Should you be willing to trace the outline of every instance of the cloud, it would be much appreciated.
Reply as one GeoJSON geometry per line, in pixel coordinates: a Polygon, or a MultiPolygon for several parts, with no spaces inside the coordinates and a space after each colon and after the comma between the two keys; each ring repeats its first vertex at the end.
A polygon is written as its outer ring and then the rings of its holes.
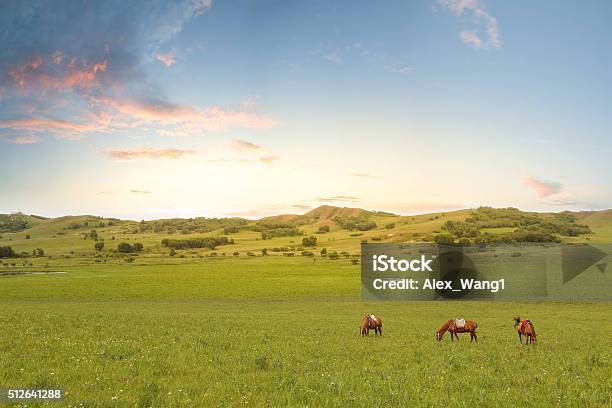
{"type": "Polygon", "coordinates": [[[163,54],[159,53],[155,54],[155,58],[162,63],[167,67],[169,67],[174,64],[176,63],[175,57],[174,53],[171,51],[165,54],[163,54]]]}
{"type": "Polygon", "coordinates": [[[469,44],[477,48],[482,48],[483,44],[482,40],[476,33],[469,31],[464,31],[460,32],[460,37],[461,41],[467,44],[469,44]]]}
{"type": "Polygon", "coordinates": [[[142,147],[144,148],[128,149],[118,149],[106,150],[102,152],[105,155],[116,160],[123,161],[145,160],[168,159],[176,159],[188,155],[195,154],[195,150],[184,150],[172,148],[160,149],[148,148],[142,147]]]}
{"type": "Polygon", "coordinates": [[[280,159],[280,157],[278,156],[264,156],[266,157],[261,157],[257,160],[260,162],[266,164],[270,164],[280,159]]]}
{"type": "Polygon", "coordinates": [[[367,178],[382,178],[382,176],[372,174],[368,173],[354,173],[350,175],[354,177],[367,178]]]}
{"type": "Polygon", "coordinates": [[[87,123],[78,123],[67,120],[59,119],[38,118],[33,117],[32,118],[5,120],[0,120],[0,129],[7,129],[23,131],[38,132],[49,132],[54,134],[59,138],[74,140],[79,138],[81,133],[86,133],[98,131],[103,131],[105,128],[104,124],[98,120],[91,121],[87,123]]]}
{"type": "Polygon", "coordinates": [[[334,63],[339,64],[342,62],[342,58],[340,56],[338,52],[334,51],[323,55],[323,57],[324,59],[334,63]]]}
{"type": "Polygon", "coordinates": [[[213,107],[200,110],[189,105],[176,104],[160,99],[151,98],[147,99],[133,99],[125,98],[119,99],[107,97],[95,97],[91,99],[93,105],[100,109],[111,113],[123,126],[130,127],[140,126],[144,124],[154,124],[168,126],[175,126],[171,129],[162,129],[163,135],[180,134],[189,134],[200,133],[204,131],[223,131],[237,127],[260,130],[269,129],[277,125],[277,121],[267,116],[248,111],[225,110],[219,107],[213,107]]]}
{"type": "Polygon", "coordinates": [[[262,156],[264,157],[252,158],[225,158],[207,159],[206,162],[215,163],[256,163],[271,164],[278,160],[282,158],[279,156],[262,156]]]}
{"type": "Polygon", "coordinates": [[[501,41],[499,38],[499,31],[496,18],[489,14],[482,2],[478,0],[438,0],[439,4],[449,10],[454,14],[459,17],[469,14],[469,22],[463,24],[472,28],[468,30],[462,30],[459,35],[461,41],[476,48],[497,49],[501,47],[501,41]],[[486,36],[486,40],[482,39],[486,36]]]}
{"type": "Polygon", "coordinates": [[[233,139],[232,142],[232,147],[234,150],[241,151],[258,151],[263,150],[265,149],[261,146],[244,140],[237,139],[233,139]]]}
{"type": "Polygon", "coordinates": [[[199,134],[205,131],[222,131],[233,128],[266,129],[276,126],[277,121],[267,116],[253,112],[252,106],[228,109],[216,106],[198,107],[173,102],[146,74],[145,66],[158,60],[168,66],[176,62],[174,52],[160,52],[183,29],[184,25],[209,9],[213,3],[209,0],[179,0],[172,2],[152,2],[145,0],[123,1],[117,0],[89,3],[61,0],[51,3],[40,0],[32,0],[18,5],[8,2],[0,2],[0,87],[2,94],[0,101],[0,134],[13,136],[20,131],[48,133],[62,139],[79,139],[84,135],[141,127],[166,136],[199,134]]]}
{"type": "Polygon", "coordinates": [[[551,195],[560,193],[562,190],[562,185],[556,181],[548,180],[543,180],[530,175],[527,175],[522,178],[523,183],[527,186],[535,191],[539,198],[545,198],[551,196],[551,195]]]}
{"type": "Polygon", "coordinates": [[[359,201],[359,197],[340,195],[337,196],[325,197],[318,197],[317,196],[316,201],[321,202],[336,202],[340,201],[355,202],[359,201]]]}
{"type": "Polygon", "coordinates": [[[23,135],[5,139],[8,141],[15,144],[36,144],[42,142],[43,139],[37,136],[33,135],[23,135]]]}
{"type": "Polygon", "coordinates": [[[549,197],[542,201],[542,202],[547,205],[554,206],[566,207],[570,206],[574,206],[582,204],[584,204],[570,197],[549,197]]]}
{"type": "Polygon", "coordinates": [[[139,190],[133,189],[129,191],[130,193],[139,194],[152,194],[152,192],[147,190],[139,190]]]}
{"type": "Polygon", "coordinates": [[[393,73],[397,73],[403,75],[408,75],[412,73],[413,72],[413,68],[408,66],[404,66],[397,64],[388,64],[384,66],[386,70],[393,73]]]}

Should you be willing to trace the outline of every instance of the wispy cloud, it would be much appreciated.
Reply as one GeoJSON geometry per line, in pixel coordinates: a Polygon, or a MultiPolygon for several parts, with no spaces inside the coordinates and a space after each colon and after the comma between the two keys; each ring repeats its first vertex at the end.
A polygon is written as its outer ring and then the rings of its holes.
{"type": "Polygon", "coordinates": [[[176,63],[174,52],[170,51],[170,52],[164,54],[160,53],[155,54],[155,58],[162,63],[167,67],[169,67],[174,64],[176,63]]]}
{"type": "Polygon", "coordinates": [[[33,135],[22,135],[20,136],[9,137],[5,138],[5,140],[11,143],[18,144],[35,144],[39,143],[43,141],[43,139],[37,136],[33,135]]]}
{"type": "Polygon", "coordinates": [[[460,31],[459,36],[460,40],[465,43],[479,49],[496,49],[501,47],[501,41],[499,37],[499,32],[497,20],[487,11],[483,2],[478,0],[438,0],[439,4],[449,10],[458,17],[462,17],[469,14],[468,19],[463,24],[470,28],[460,31]]]}
{"type": "Polygon", "coordinates": [[[403,75],[408,75],[412,73],[413,72],[413,68],[408,66],[404,66],[397,64],[388,64],[384,66],[386,70],[393,73],[397,73],[403,75]]]}
{"type": "Polygon", "coordinates": [[[238,139],[233,139],[232,142],[232,147],[234,150],[241,151],[260,151],[265,149],[261,146],[244,140],[238,139]]]}
{"type": "Polygon", "coordinates": [[[323,55],[323,57],[324,59],[334,63],[339,64],[342,62],[342,59],[337,51],[333,51],[323,55]]]}
{"type": "Polygon", "coordinates": [[[350,202],[355,202],[359,201],[359,198],[354,196],[340,195],[336,196],[324,197],[317,197],[315,200],[319,202],[339,202],[343,201],[350,202]]]}
{"type": "Polygon", "coordinates": [[[187,155],[195,154],[195,150],[184,150],[172,148],[160,149],[149,148],[143,147],[144,148],[128,149],[116,149],[106,150],[102,152],[105,155],[116,160],[123,161],[145,160],[168,159],[177,159],[187,155]]]}
{"type": "Polygon", "coordinates": [[[97,118],[91,117],[90,121],[82,123],[62,119],[42,118],[30,117],[32,118],[26,118],[7,120],[0,120],[0,129],[20,130],[34,132],[49,132],[62,139],[75,140],[79,139],[83,133],[90,133],[105,130],[107,124],[104,122],[102,117],[97,118]]]}
{"type": "Polygon", "coordinates": [[[152,194],[152,192],[147,190],[141,190],[133,189],[128,192],[135,194],[152,194]]]}
{"type": "Polygon", "coordinates": [[[278,160],[282,158],[279,156],[263,156],[265,157],[251,158],[239,158],[241,157],[233,158],[223,158],[207,159],[206,162],[215,163],[256,163],[271,164],[278,160]]]}
{"type": "Polygon", "coordinates": [[[265,157],[261,157],[257,160],[260,162],[266,164],[270,164],[280,159],[280,157],[278,156],[267,156],[265,157]]]}
{"type": "Polygon", "coordinates": [[[544,180],[531,175],[526,176],[522,177],[522,182],[527,186],[535,191],[539,198],[545,198],[551,196],[551,195],[560,193],[562,190],[562,185],[556,181],[548,180],[544,180]]]}
{"type": "Polygon", "coordinates": [[[382,176],[369,173],[353,173],[350,175],[354,177],[365,178],[382,178],[382,176]]]}
{"type": "Polygon", "coordinates": [[[462,42],[473,46],[477,48],[482,48],[483,44],[482,39],[475,33],[471,31],[461,31],[459,35],[462,42]]]}

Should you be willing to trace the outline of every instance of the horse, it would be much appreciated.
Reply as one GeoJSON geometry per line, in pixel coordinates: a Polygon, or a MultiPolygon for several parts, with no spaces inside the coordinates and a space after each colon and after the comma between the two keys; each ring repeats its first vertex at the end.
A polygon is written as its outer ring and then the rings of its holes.
{"type": "Polygon", "coordinates": [[[514,318],[515,323],[514,327],[515,327],[519,336],[519,340],[522,345],[522,335],[526,336],[526,344],[537,343],[537,337],[534,326],[530,320],[521,320],[519,316],[514,318]]]}
{"type": "Polygon", "coordinates": [[[369,332],[372,328],[375,332],[375,335],[382,335],[382,320],[378,317],[371,314],[365,314],[362,319],[360,325],[360,329],[359,327],[361,337],[369,335],[369,332]]]}
{"type": "Polygon", "coordinates": [[[453,335],[458,341],[459,339],[456,333],[462,333],[469,332],[471,338],[470,342],[477,341],[476,329],[478,325],[475,321],[465,320],[464,324],[461,328],[457,326],[456,320],[450,319],[444,323],[436,332],[436,340],[441,341],[446,331],[449,331],[451,336],[451,341],[453,341],[453,335]]]}

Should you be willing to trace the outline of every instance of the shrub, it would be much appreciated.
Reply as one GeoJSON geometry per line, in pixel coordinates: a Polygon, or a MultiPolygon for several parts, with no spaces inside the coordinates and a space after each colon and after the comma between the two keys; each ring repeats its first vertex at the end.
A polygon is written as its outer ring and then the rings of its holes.
{"type": "Polygon", "coordinates": [[[14,257],[15,255],[15,253],[13,249],[9,246],[3,246],[1,247],[0,248],[0,258],[5,258],[14,257]]]}
{"type": "Polygon", "coordinates": [[[104,243],[103,241],[99,241],[94,244],[94,246],[95,250],[100,251],[102,251],[104,247],[104,243]]]}
{"type": "Polygon", "coordinates": [[[323,225],[325,226],[319,226],[318,232],[316,233],[321,234],[322,234],[330,232],[330,227],[327,225],[323,225]]]}
{"type": "Polygon", "coordinates": [[[435,236],[434,240],[437,244],[444,245],[450,245],[454,243],[454,241],[455,237],[449,234],[439,234],[435,236]]]}
{"type": "Polygon", "coordinates": [[[312,247],[316,246],[317,238],[313,236],[309,236],[311,237],[306,237],[302,239],[302,245],[305,247],[312,247]]]}

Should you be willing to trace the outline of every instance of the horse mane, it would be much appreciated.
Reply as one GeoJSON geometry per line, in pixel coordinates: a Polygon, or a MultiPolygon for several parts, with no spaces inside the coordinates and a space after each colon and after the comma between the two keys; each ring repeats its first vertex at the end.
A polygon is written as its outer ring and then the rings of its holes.
{"type": "Polygon", "coordinates": [[[451,318],[444,323],[442,325],[438,330],[437,332],[439,333],[447,331],[448,327],[451,325],[452,321],[451,318]]]}

